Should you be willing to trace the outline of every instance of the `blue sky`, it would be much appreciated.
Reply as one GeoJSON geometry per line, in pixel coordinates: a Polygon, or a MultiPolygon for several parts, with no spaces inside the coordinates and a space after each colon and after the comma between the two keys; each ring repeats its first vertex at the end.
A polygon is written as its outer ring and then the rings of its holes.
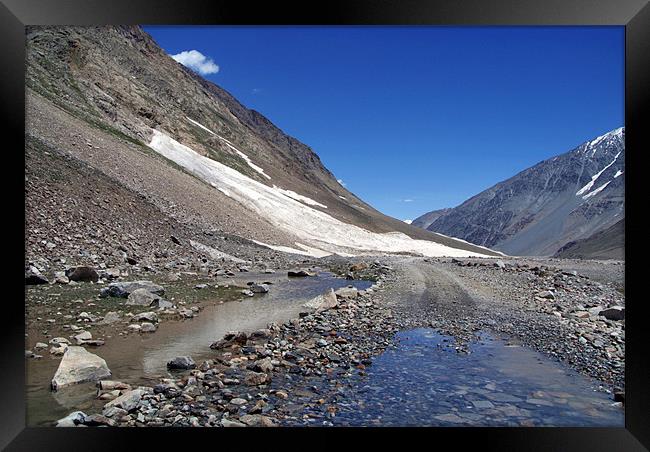
{"type": "Polygon", "coordinates": [[[203,63],[204,77],[223,87],[249,108],[261,112],[284,131],[313,148],[327,167],[353,192],[384,213],[400,219],[411,219],[433,209],[456,206],[466,199],[540,161],[569,150],[586,141],[624,124],[624,27],[301,27],[145,26],[146,30],[170,56],[194,49],[207,58],[203,63]]]}

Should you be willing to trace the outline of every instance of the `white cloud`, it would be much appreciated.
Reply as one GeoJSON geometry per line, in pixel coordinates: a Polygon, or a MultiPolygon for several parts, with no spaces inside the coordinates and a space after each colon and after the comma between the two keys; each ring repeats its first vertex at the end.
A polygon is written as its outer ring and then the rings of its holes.
{"type": "Polygon", "coordinates": [[[403,199],[402,202],[406,202],[406,203],[415,201],[412,199],[403,199]]]}
{"type": "Polygon", "coordinates": [[[190,50],[188,51],[184,51],[174,55],[170,55],[174,60],[202,75],[213,74],[219,72],[219,67],[211,58],[207,57],[197,50],[190,50]]]}
{"type": "Polygon", "coordinates": [[[337,179],[337,182],[344,187],[348,186],[347,185],[342,179],[337,179]]]}

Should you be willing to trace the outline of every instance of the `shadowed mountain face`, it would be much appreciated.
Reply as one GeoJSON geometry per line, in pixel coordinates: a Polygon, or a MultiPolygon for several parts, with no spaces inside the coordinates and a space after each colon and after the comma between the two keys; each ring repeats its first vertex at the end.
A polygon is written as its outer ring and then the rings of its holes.
{"type": "Polygon", "coordinates": [[[561,248],[554,256],[561,258],[598,259],[610,259],[625,260],[624,248],[625,226],[625,218],[606,229],[598,232],[587,238],[570,242],[561,248]]]}
{"type": "Polygon", "coordinates": [[[624,190],[625,132],[623,127],[584,143],[572,151],[544,161],[478,194],[453,209],[432,212],[414,220],[413,224],[427,224],[427,216],[435,217],[426,229],[463,239],[472,243],[496,249],[510,255],[551,256],[569,242],[584,239],[615,224],[624,217],[624,190]]]}
{"type": "Polygon", "coordinates": [[[428,255],[475,254],[496,255],[489,250],[418,228],[382,214],[344,188],[309,147],[284,133],[258,112],[246,108],[227,92],[173,60],[140,27],[27,27],[27,138],[82,162],[139,195],[177,221],[210,227],[267,245],[314,256],[336,253],[357,255],[377,252],[420,253],[428,255]]]}

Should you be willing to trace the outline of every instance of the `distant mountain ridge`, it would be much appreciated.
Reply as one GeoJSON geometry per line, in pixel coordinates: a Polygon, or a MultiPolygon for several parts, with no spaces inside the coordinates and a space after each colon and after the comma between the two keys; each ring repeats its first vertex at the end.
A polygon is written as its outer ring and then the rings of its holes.
{"type": "Polygon", "coordinates": [[[585,143],[566,153],[547,159],[476,195],[455,208],[432,211],[414,220],[413,224],[437,232],[466,240],[471,243],[496,249],[510,255],[551,256],[569,242],[585,239],[612,226],[624,218],[625,156],[625,130],[622,126],[585,143]]]}

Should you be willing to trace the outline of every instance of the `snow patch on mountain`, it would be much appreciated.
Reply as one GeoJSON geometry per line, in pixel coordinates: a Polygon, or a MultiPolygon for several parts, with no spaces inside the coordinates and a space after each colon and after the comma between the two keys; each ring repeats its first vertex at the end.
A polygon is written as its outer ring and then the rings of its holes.
{"type": "Polygon", "coordinates": [[[254,164],[248,156],[244,153],[238,149],[228,140],[222,137],[196,121],[195,121],[188,117],[186,117],[190,122],[205,130],[215,136],[222,140],[225,144],[239,155],[251,168],[265,177],[270,180],[272,178],[266,174],[262,168],[254,164]]]}
{"type": "MultiPolygon", "coordinates": [[[[607,165],[600,171],[592,177],[591,181],[589,181],[586,185],[576,192],[576,195],[579,196],[589,191],[594,184],[597,179],[599,178],[602,173],[615,163],[619,156],[620,156],[621,152],[618,152],[614,158],[612,162],[607,165]]],[[[585,199],[584,196],[583,199],[585,199]]]]}
{"type": "MultiPolygon", "coordinates": [[[[403,252],[433,257],[438,256],[461,257],[473,256],[488,257],[488,255],[451,247],[430,241],[413,239],[405,234],[397,232],[385,233],[376,233],[352,224],[346,223],[300,202],[280,191],[252,179],[221,163],[204,156],[157,130],[152,129],[152,137],[149,146],[160,154],[178,164],[254,212],[275,226],[307,243],[318,240],[320,247],[318,251],[333,253],[355,251],[368,254],[403,252]]],[[[304,252],[315,252],[303,247],[304,252]]]]}
{"type": "Polygon", "coordinates": [[[286,195],[293,199],[304,202],[310,205],[317,205],[324,208],[327,208],[327,206],[307,197],[290,190],[286,190],[281,188],[274,185],[273,188],[286,195]]]}

